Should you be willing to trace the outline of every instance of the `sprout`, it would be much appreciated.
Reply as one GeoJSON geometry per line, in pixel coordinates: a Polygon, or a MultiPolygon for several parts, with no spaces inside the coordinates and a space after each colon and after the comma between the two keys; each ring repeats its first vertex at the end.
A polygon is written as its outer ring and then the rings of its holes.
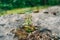
{"type": "Polygon", "coordinates": [[[30,14],[25,16],[25,20],[24,25],[31,25],[32,23],[32,18],[31,20],[32,16],[30,14]]]}

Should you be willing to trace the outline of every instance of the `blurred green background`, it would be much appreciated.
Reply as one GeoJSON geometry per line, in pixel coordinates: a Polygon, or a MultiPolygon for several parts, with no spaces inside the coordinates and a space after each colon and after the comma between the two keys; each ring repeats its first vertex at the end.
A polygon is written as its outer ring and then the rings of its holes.
{"type": "MultiPolygon", "coordinates": [[[[41,8],[41,7],[45,7],[45,6],[55,6],[55,5],[60,5],[60,0],[0,0],[0,13],[2,13],[3,14],[3,12],[6,12],[7,10],[13,10],[13,9],[16,10],[16,11],[19,10],[19,8],[31,8],[32,7],[33,8],[33,7],[37,7],[38,8],[38,7],[41,8]],[[4,11],[2,12],[2,11],[4,11]]],[[[25,9],[24,10],[25,10],[25,9]]]]}
{"type": "Polygon", "coordinates": [[[2,9],[6,9],[4,10],[10,9],[8,10],[15,8],[20,8],[29,7],[40,6],[49,5],[47,6],[51,5],[49,6],[56,5],[60,5],[60,0],[0,0],[0,8],[2,9]]]}

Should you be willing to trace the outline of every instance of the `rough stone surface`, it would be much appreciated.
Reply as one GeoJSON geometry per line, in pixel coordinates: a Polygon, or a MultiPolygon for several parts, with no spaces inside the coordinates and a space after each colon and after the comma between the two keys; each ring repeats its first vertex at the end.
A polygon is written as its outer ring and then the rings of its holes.
{"type": "MultiPolygon", "coordinates": [[[[54,35],[59,36],[60,38],[60,6],[55,6],[51,7],[47,8],[49,9],[45,9],[38,13],[33,14],[35,13],[31,13],[32,17],[32,21],[34,25],[41,26],[42,30],[44,28],[50,29],[52,32],[53,33],[53,32],[57,34],[53,34],[54,35]],[[46,12],[47,10],[48,14],[43,13],[46,12]],[[52,14],[55,13],[56,13],[56,15],[52,14]]],[[[1,16],[0,19],[0,40],[16,40],[18,39],[13,39],[14,34],[10,33],[11,30],[16,28],[17,27],[21,26],[19,27],[21,27],[24,22],[24,20],[25,14],[12,14],[14,15],[9,15],[1,16]]]]}

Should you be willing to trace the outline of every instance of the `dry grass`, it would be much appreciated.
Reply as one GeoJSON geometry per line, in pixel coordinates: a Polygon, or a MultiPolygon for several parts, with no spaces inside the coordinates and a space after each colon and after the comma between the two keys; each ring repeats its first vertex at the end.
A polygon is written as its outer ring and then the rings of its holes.
{"type": "Polygon", "coordinates": [[[14,9],[1,12],[0,11],[0,15],[12,14],[23,14],[28,11],[29,13],[29,11],[38,10],[38,9],[41,10],[47,8],[49,6],[41,6],[37,7],[33,7],[23,8],[18,8],[14,9]]]}

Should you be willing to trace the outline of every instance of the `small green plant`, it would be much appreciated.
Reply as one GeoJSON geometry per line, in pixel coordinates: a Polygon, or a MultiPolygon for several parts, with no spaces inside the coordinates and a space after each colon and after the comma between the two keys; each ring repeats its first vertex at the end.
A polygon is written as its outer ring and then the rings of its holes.
{"type": "Polygon", "coordinates": [[[28,26],[32,24],[32,18],[31,20],[32,16],[30,14],[25,16],[25,21],[24,25],[28,25],[28,26]]]}
{"type": "Polygon", "coordinates": [[[28,14],[26,14],[25,18],[24,29],[26,32],[31,33],[33,30],[34,32],[34,27],[32,25],[32,15],[28,14]]]}

